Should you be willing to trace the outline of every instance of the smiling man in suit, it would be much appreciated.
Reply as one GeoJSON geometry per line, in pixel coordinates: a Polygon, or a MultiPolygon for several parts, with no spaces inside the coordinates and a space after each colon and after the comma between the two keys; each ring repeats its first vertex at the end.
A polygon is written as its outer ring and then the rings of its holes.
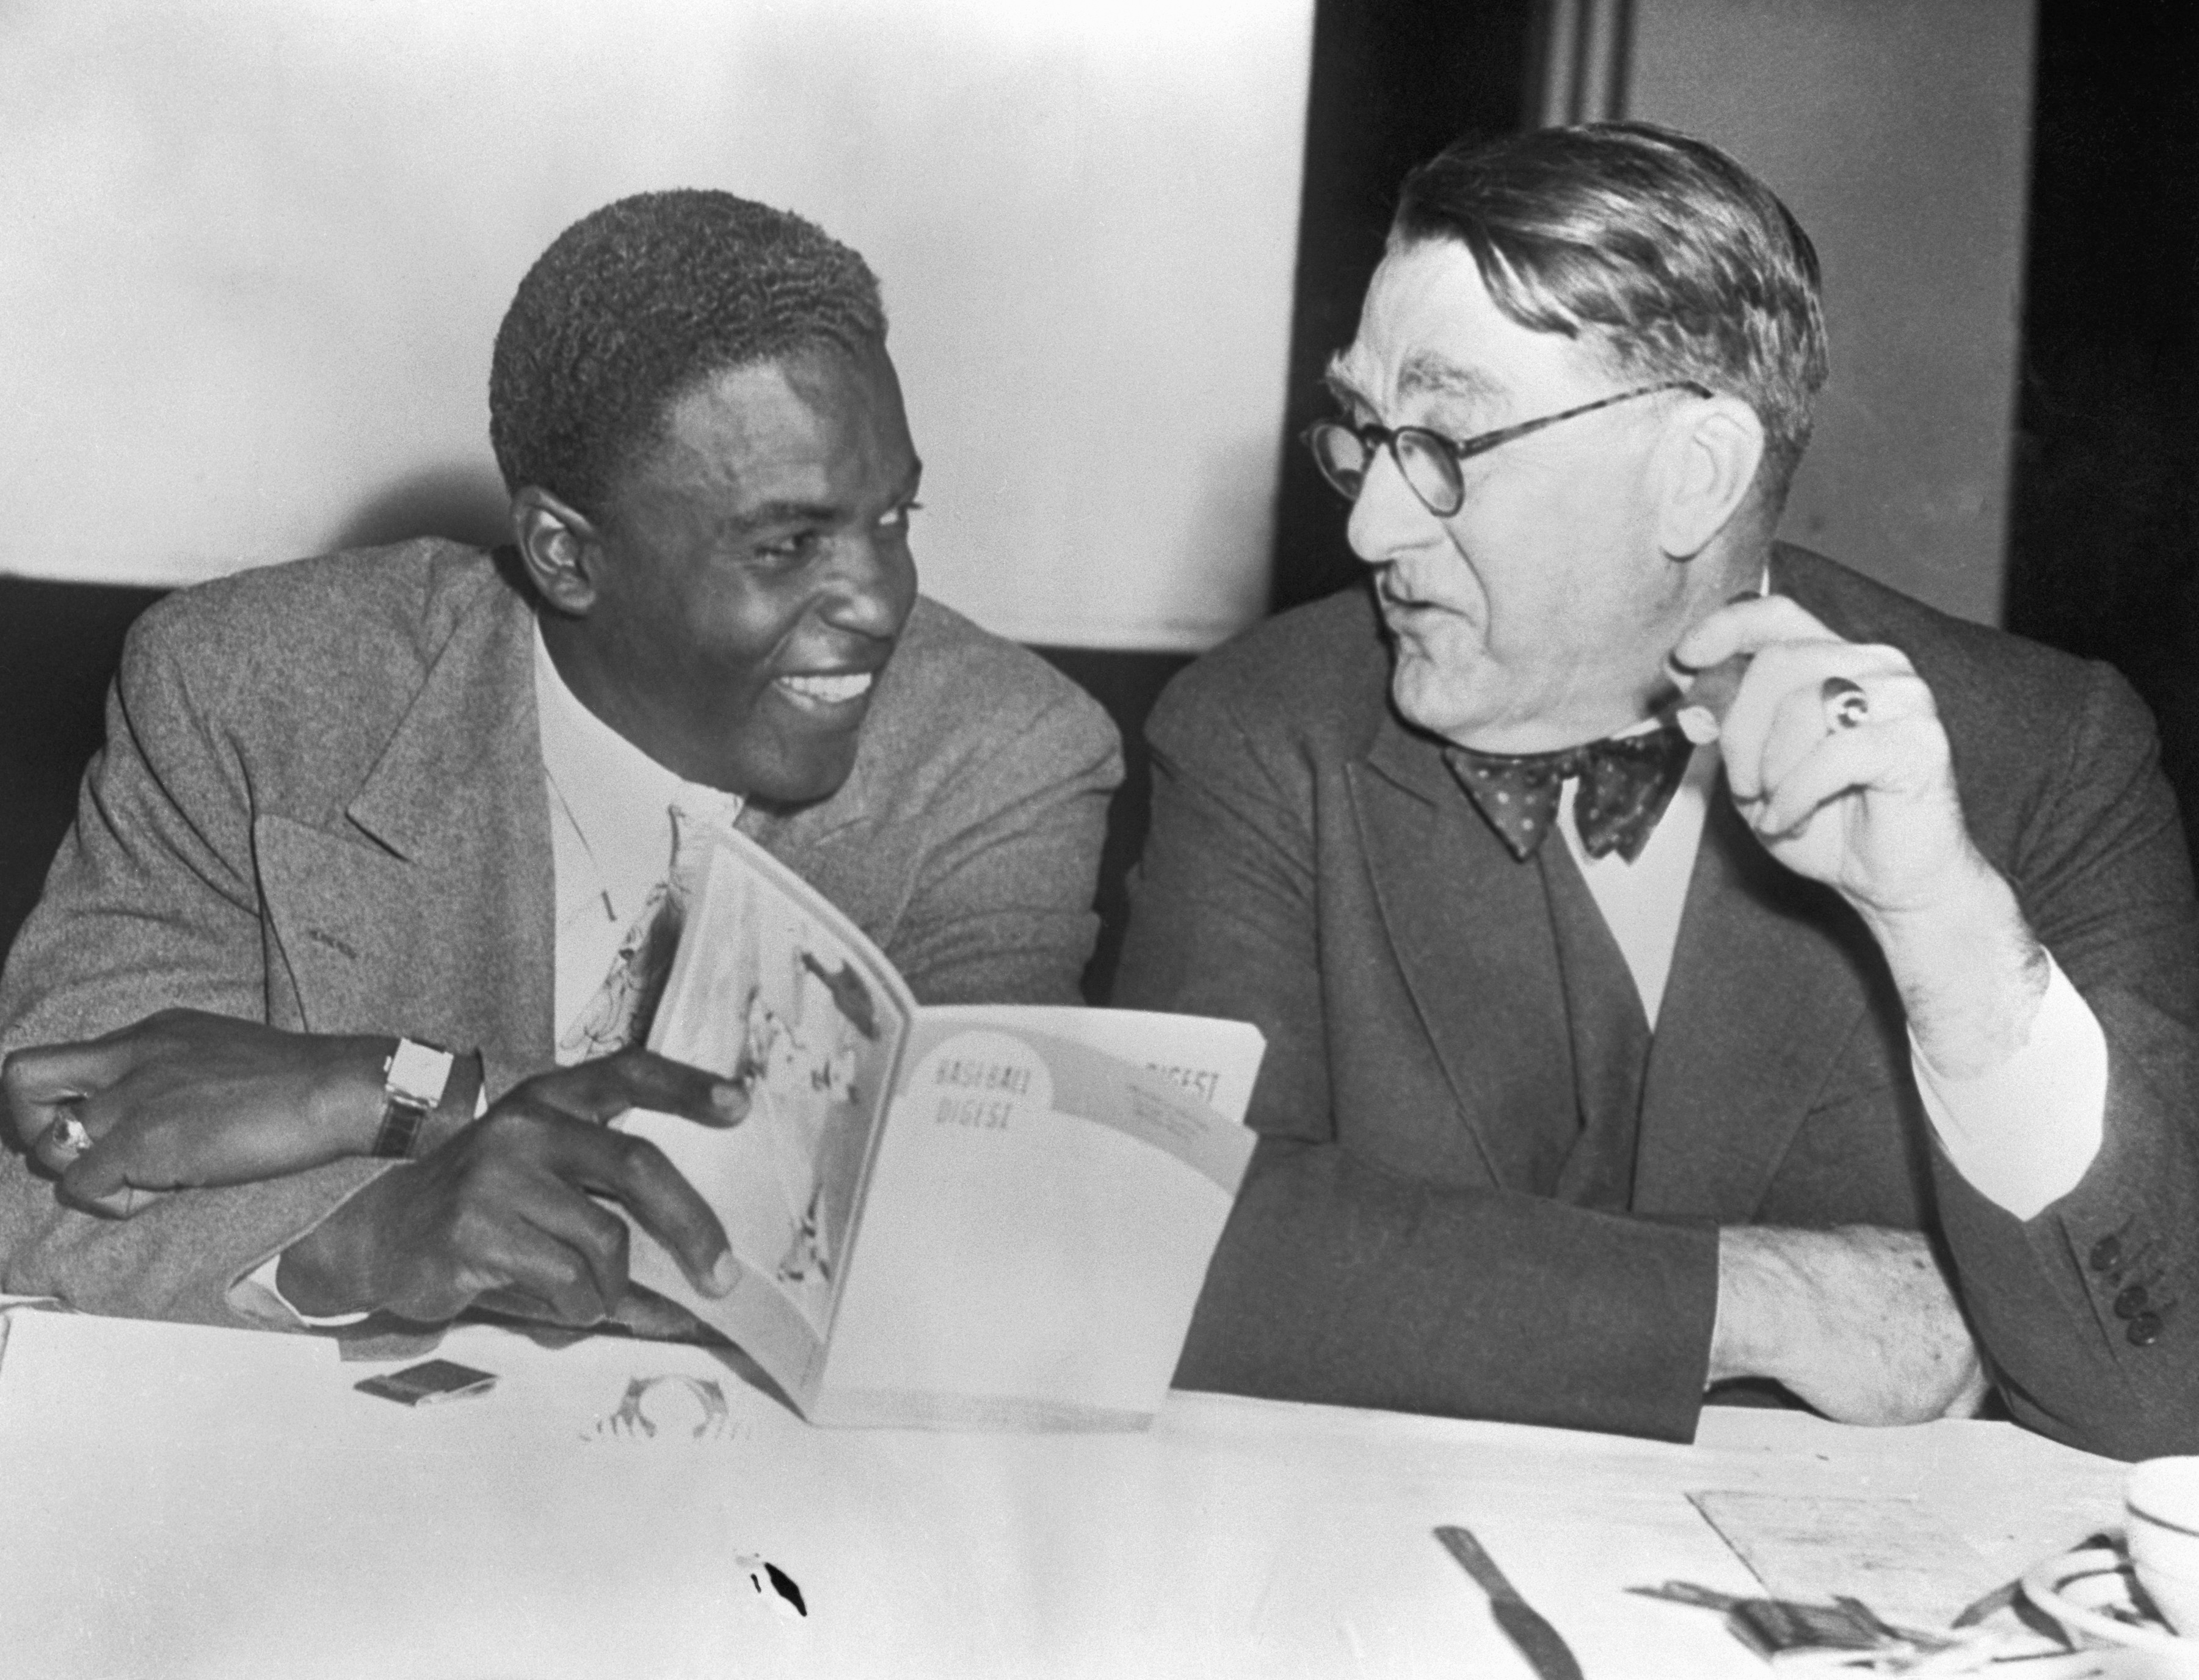
{"type": "Polygon", "coordinates": [[[1153,715],[1155,813],[1117,989],[1122,1003],[1250,1018],[1270,1045],[1251,1114],[1263,1137],[1190,1332],[1179,1383],[1268,1395],[1688,1438],[1707,1390],[1773,1385],[1839,1420],[1896,1424],[1974,1411],[1990,1386],[2023,1423],[2096,1450],[2132,1455],[2199,1448],[2194,1046],[2199,1029],[2199,940],[2184,844],[2143,709],[2114,673],[1941,615],[1771,536],[1827,366],[1815,253],[1785,207],[1721,152],[1651,127],[1613,124],[1455,147],[1409,177],[1354,341],[1331,365],[1339,413],[1308,440],[1343,494],[1368,586],[1282,615],[1180,677],[1153,715]]]}
{"type": "Polygon", "coordinates": [[[490,382],[493,441],[510,493],[512,547],[495,556],[431,540],[253,571],[171,598],[132,632],[78,818],[0,983],[0,1041],[15,1122],[79,1190],[190,1186],[119,1223],[76,1210],[11,1155],[0,1181],[6,1285],[94,1310],[280,1326],[383,1311],[435,1322],[478,1301],[581,1324],[627,1310],[625,1228],[595,1197],[619,1199],[715,1294],[735,1276],[718,1221],[655,1148],[598,1123],[636,1103],[734,1123],[743,1094],[638,1050],[680,844],[728,824],[777,855],[864,927],[926,1001],[1072,1001],[1096,926],[1089,906],[1117,744],[1104,713],[1039,660],[919,596],[907,534],[920,479],[875,280],[860,258],[799,218],[713,191],[623,199],[568,228],[525,277],[497,337],[490,382]]]}

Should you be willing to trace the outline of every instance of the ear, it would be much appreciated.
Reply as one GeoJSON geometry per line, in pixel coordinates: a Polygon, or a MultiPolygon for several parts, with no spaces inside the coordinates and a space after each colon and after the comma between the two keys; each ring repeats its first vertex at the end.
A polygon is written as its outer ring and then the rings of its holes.
{"type": "Polygon", "coordinates": [[[1687,561],[1702,551],[1729,524],[1749,497],[1764,450],[1764,426],[1753,407],[1735,397],[1719,395],[1695,402],[1673,417],[1655,458],[1658,540],[1661,550],[1673,560],[1687,561]]]}
{"type": "Polygon", "coordinates": [[[513,493],[510,507],[511,527],[522,563],[538,592],[552,610],[572,617],[586,616],[597,597],[596,569],[600,560],[601,541],[589,517],[540,486],[526,485],[513,493]]]}

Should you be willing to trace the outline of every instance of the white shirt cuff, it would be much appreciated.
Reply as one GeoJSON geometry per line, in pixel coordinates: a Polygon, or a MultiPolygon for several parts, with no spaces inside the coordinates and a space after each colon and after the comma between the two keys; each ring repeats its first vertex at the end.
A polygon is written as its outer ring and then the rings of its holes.
{"type": "Polygon", "coordinates": [[[295,1309],[281,1292],[276,1280],[283,1251],[278,1251],[254,1271],[232,1285],[228,1292],[228,1303],[235,1311],[286,1327],[336,1327],[359,1323],[371,1315],[365,1311],[318,1316],[306,1315],[295,1309]]]}
{"type": "MultiPolygon", "coordinates": [[[[233,1283],[226,1295],[231,1310],[282,1327],[340,1327],[360,1322],[372,1315],[367,1311],[318,1316],[306,1315],[295,1309],[281,1292],[276,1280],[283,1251],[276,1251],[251,1273],[233,1283]]],[[[474,1118],[480,1119],[489,1105],[485,1080],[476,1091],[474,1118]]]]}
{"type": "Polygon", "coordinates": [[[1975,1189],[2019,1219],[2029,1219],[2078,1185],[2097,1153],[2103,1137],[2109,1066],[2104,1035],[2092,1010],[2049,955],[2049,984],[2024,1045],[1999,1066],[1976,1078],[1954,1079],[1934,1071],[1911,1035],[1911,1059],[1928,1117],[1947,1158],[1975,1189]]]}

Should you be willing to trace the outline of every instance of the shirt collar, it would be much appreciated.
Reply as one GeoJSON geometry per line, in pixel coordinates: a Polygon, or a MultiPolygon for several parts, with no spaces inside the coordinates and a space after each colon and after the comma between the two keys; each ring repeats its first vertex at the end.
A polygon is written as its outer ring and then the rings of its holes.
{"type": "Polygon", "coordinates": [[[585,848],[614,919],[623,920],[638,913],[648,893],[669,871],[672,840],[671,808],[678,803],[693,809],[739,808],[739,797],[687,782],[653,759],[602,720],[569,689],[548,652],[537,621],[534,632],[534,673],[542,761],[553,797],[561,802],[585,848]]]}

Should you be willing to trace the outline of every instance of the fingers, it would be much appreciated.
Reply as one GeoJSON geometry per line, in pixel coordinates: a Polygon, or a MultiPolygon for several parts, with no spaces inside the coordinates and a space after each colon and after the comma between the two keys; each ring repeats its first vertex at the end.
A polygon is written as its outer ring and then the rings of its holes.
{"type": "Polygon", "coordinates": [[[527,1234],[541,1240],[524,1242],[526,1263],[512,1267],[513,1286],[545,1302],[555,1317],[567,1323],[593,1323],[613,1315],[625,1293],[627,1281],[629,1234],[624,1222],[587,1196],[574,1195],[545,1200],[526,1210],[527,1234]]]}
{"type": "MultiPolygon", "coordinates": [[[[1759,799],[1827,735],[1830,725],[1823,694],[1829,680],[1846,681],[1863,688],[1873,718],[1883,715],[1880,702],[1887,683],[1905,680],[1929,703],[1905,657],[1894,649],[1829,640],[1778,643],[1759,650],[1722,723],[1721,735],[1729,784],[1735,797],[1746,802],[1759,799]]],[[[1899,709],[1915,710],[1913,695],[1899,709]]]]}
{"type": "Polygon", "coordinates": [[[1724,720],[1747,674],[1751,661],[1747,656],[1735,655],[1700,673],[1692,674],[1675,665],[1674,671],[1684,690],[1684,703],[1677,710],[1676,720],[1689,740],[1698,747],[1719,738],[1724,720]]]}
{"type": "Polygon", "coordinates": [[[3,1092],[9,1122],[19,1146],[32,1149],[54,1122],[72,1111],[83,1098],[97,1093],[126,1076],[135,1065],[135,1045],[125,1037],[113,1036],[103,1040],[28,1047],[9,1053],[0,1066],[0,1092],[3,1092]]]}
{"type": "Polygon", "coordinates": [[[570,1119],[508,1117],[501,1122],[484,1121],[434,1157],[394,1169],[376,1180],[285,1252],[285,1293],[306,1313],[381,1308],[422,1322],[443,1322],[476,1303],[522,1316],[585,1327],[609,1317],[626,1288],[628,1234],[624,1222],[553,1170],[550,1135],[557,1129],[596,1135],[596,1129],[570,1119]]]}
{"type": "Polygon", "coordinates": [[[170,1132],[160,1116],[137,1112],[134,1124],[129,1095],[132,1081],[125,1079],[96,1088],[74,1105],[73,1112],[82,1125],[84,1146],[67,1155],[50,1149],[42,1141],[38,1158],[62,1177],[62,1188],[72,1199],[88,1205],[97,1204],[126,1184],[165,1188],[179,1181],[161,1158],[172,1153],[170,1132]]]}
{"type": "Polygon", "coordinates": [[[705,1201],[652,1143],[626,1134],[595,1127],[566,1125],[556,1130],[552,1167],[569,1182],[614,1197],[674,1257],[694,1286],[706,1296],[719,1297],[729,1292],[738,1275],[723,1228],[705,1201]]]}
{"type": "MultiPolygon", "coordinates": [[[[96,1205],[131,1181],[124,1151],[106,1143],[96,1143],[58,1168],[63,1193],[73,1201],[96,1205]]],[[[43,1145],[38,1153],[42,1164],[51,1165],[43,1145]]]]}
{"type": "Polygon", "coordinates": [[[90,1193],[79,1189],[65,1175],[59,1187],[62,1199],[83,1210],[116,1219],[126,1219],[162,1198],[166,1192],[143,1188],[124,1181],[116,1184],[114,1187],[90,1193]]]}
{"type": "Polygon", "coordinates": [[[1701,673],[1733,657],[1752,656],[1776,643],[1839,640],[1823,623],[1788,597],[1770,595],[1744,597],[1723,606],[1691,627],[1675,646],[1671,658],[1685,670],[1701,673]]]}
{"type": "Polygon", "coordinates": [[[1751,820],[1759,834],[1770,839],[1798,833],[1823,805],[1857,788],[1893,790],[1910,785],[1922,771],[1945,762],[1945,737],[1933,717],[1912,715],[1863,727],[1821,735],[1808,751],[1768,781],[1771,790],[1751,820]]]}
{"type": "Polygon", "coordinates": [[[557,1234],[521,1217],[503,1223],[491,1241],[472,1246],[464,1266],[422,1273],[398,1298],[386,1304],[400,1315],[426,1322],[444,1321],[474,1305],[523,1318],[583,1327],[600,1323],[610,1317],[624,1288],[624,1226],[620,1227],[616,1265],[610,1264],[608,1253],[591,1251],[593,1242],[613,1240],[573,1233],[557,1234]]]}
{"type": "Polygon", "coordinates": [[[611,1316],[615,1322],[641,1339],[663,1340],[691,1340],[705,1338],[714,1333],[686,1309],[643,1286],[632,1285],[611,1316]]]}
{"type": "Polygon", "coordinates": [[[108,1100],[116,1088],[85,1100],[76,1111],[84,1123],[86,1146],[70,1158],[53,1158],[43,1146],[38,1153],[61,1177],[61,1188],[68,1199],[103,1212],[125,1213],[131,1210],[128,1199],[119,1193],[131,1188],[145,1193],[136,1199],[140,1205],[165,1191],[207,1181],[188,1170],[178,1152],[184,1129],[166,1116],[138,1114],[134,1117],[108,1100]]]}
{"type": "Polygon", "coordinates": [[[600,1124],[636,1107],[670,1113],[707,1125],[722,1128],[736,1124],[747,1115],[748,1098],[744,1086],[643,1049],[634,1048],[529,1079],[514,1093],[556,1112],[600,1124]]]}

